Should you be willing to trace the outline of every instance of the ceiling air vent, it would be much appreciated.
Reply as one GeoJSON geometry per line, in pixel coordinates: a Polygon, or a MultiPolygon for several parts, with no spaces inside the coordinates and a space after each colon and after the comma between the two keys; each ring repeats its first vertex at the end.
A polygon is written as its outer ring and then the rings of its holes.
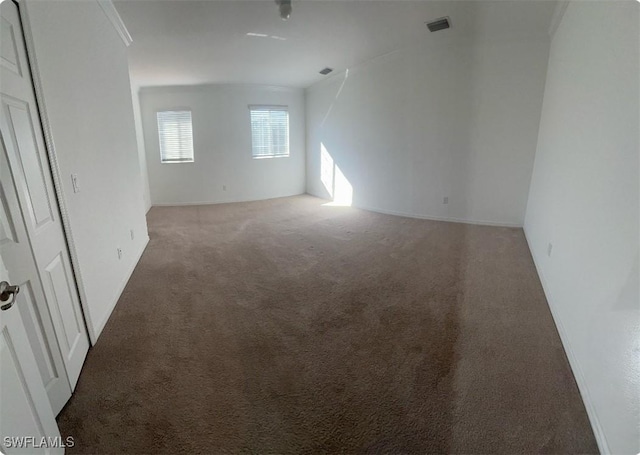
{"type": "Polygon", "coordinates": [[[325,67],[327,68],[325,68],[318,72],[323,75],[326,75],[332,72],[334,70],[331,68],[325,67]]]}
{"type": "Polygon", "coordinates": [[[450,24],[449,17],[444,17],[431,21],[425,23],[430,31],[430,32],[434,32],[450,28],[450,24]]]}

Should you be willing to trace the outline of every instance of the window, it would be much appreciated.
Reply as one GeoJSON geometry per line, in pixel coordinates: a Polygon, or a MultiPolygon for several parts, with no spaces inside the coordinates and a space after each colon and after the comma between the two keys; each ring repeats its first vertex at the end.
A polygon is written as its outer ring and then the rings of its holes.
{"type": "Polygon", "coordinates": [[[157,117],[161,159],[161,163],[182,163],[194,161],[192,126],[191,111],[165,111],[157,112],[157,117]]]}
{"type": "Polygon", "coordinates": [[[249,106],[250,110],[252,138],[252,156],[257,159],[262,158],[289,157],[289,119],[288,108],[285,106],[249,106]]]}

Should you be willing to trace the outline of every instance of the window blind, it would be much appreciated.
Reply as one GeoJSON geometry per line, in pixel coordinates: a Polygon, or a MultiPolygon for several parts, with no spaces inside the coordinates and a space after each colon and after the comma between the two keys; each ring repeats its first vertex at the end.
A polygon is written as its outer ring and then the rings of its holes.
{"type": "Polygon", "coordinates": [[[289,119],[288,108],[285,106],[249,106],[250,110],[252,138],[252,154],[253,158],[262,158],[285,157],[289,156],[289,119]]]}
{"type": "Polygon", "coordinates": [[[157,113],[157,117],[161,159],[161,163],[174,163],[193,162],[194,160],[191,111],[162,111],[157,113]]]}

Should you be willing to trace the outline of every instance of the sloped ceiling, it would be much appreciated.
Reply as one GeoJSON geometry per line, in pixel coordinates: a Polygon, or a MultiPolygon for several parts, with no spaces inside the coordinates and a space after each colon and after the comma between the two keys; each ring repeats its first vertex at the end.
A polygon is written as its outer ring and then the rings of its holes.
{"type": "Polygon", "coordinates": [[[324,77],[317,72],[327,66],[339,71],[372,58],[421,41],[447,45],[455,40],[487,40],[548,39],[548,32],[556,2],[543,0],[477,1],[391,1],[293,0],[293,15],[287,22],[280,19],[277,6],[273,0],[245,1],[205,1],[175,0],[171,1],[122,0],[114,2],[134,41],[130,48],[131,81],[137,86],[180,85],[215,83],[249,83],[296,87],[308,87],[324,77]],[[425,21],[448,15],[453,25],[451,29],[431,34],[426,28],[425,21]]]}

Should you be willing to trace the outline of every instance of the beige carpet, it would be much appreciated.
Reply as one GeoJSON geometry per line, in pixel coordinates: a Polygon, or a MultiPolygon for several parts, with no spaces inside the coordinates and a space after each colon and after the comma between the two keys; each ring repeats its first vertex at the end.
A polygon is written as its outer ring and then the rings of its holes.
{"type": "Polygon", "coordinates": [[[58,418],[63,436],[74,435],[77,446],[67,453],[551,453],[594,453],[598,451],[582,402],[555,327],[521,229],[486,227],[394,217],[348,208],[322,206],[323,200],[305,196],[258,202],[205,206],[153,208],[148,217],[151,241],[96,346],[90,352],[74,396],[58,418]]]}

